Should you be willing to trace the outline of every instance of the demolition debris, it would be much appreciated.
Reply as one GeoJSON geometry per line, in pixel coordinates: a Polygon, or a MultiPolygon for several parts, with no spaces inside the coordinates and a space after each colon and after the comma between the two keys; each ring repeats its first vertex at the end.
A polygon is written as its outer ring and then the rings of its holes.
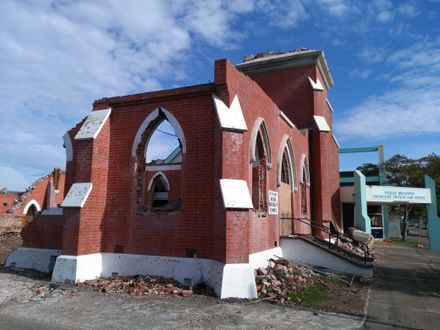
{"type": "Polygon", "coordinates": [[[156,295],[160,296],[165,295],[170,295],[173,297],[184,297],[191,296],[194,294],[201,294],[209,296],[213,296],[213,290],[202,280],[197,283],[192,287],[182,285],[178,282],[172,279],[163,277],[158,277],[139,275],[132,277],[121,277],[117,276],[110,278],[102,278],[94,280],[90,280],[77,284],[79,287],[84,286],[88,286],[97,291],[104,293],[125,293],[137,297],[147,295],[156,295]]]}

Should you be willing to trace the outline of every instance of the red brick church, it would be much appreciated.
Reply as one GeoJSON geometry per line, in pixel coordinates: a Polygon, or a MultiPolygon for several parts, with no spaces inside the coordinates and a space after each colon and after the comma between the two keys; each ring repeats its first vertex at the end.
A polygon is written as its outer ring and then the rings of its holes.
{"type": "Polygon", "coordinates": [[[340,225],[338,145],[332,133],[332,109],[326,95],[333,81],[323,51],[302,49],[283,53],[266,53],[248,57],[237,66],[226,60],[217,60],[214,65],[214,82],[174,89],[100,99],[94,102],[92,113],[63,136],[67,155],[65,196],[61,211],[41,215],[23,229],[23,247],[15,251],[8,259],[9,265],[53,272],[53,280],[75,282],[102,276],[144,274],[169,276],[186,283],[194,283],[201,279],[206,280],[220,297],[256,297],[253,268],[266,265],[269,257],[283,254],[279,239],[293,234],[312,235],[310,220],[327,227],[340,225]],[[169,157],[158,162],[147,163],[145,155],[151,136],[163,121],[169,121],[180,144],[169,157]],[[301,223],[288,218],[305,218],[301,223]]]}

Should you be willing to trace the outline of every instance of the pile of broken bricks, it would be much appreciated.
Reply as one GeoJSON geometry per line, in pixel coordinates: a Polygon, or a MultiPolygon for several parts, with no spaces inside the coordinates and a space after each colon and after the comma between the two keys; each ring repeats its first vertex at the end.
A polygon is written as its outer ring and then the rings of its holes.
{"type": "Polygon", "coordinates": [[[156,296],[170,295],[173,297],[185,297],[197,294],[213,295],[212,289],[203,282],[197,283],[194,287],[184,286],[172,279],[161,277],[155,277],[149,276],[137,275],[133,277],[121,277],[117,276],[112,278],[101,278],[93,280],[89,280],[82,283],[76,284],[81,287],[88,286],[97,291],[104,293],[125,293],[137,297],[147,295],[158,295],[156,296]]]}
{"type": "Polygon", "coordinates": [[[309,286],[320,280],[320,275],[309,268],[290,263],[288,260],[280,258],[276,260],[272,259],[270,260],[270,264],[266,268],[261,267],[256,270],[256,285],[259,298],[279,304],[289,303],[291,302],[289,297],[294,293],[300,292],[304,290],[309,286]]]}

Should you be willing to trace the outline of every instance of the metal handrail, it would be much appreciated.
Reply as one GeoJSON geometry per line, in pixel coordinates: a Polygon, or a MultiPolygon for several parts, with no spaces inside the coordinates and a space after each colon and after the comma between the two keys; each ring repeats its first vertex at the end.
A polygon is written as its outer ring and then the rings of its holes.
{"type": "MultiPolygon", "coordinates": [[[[280,217],[281,220],[297,220],[308,225],[310,225],[315,228],[319,229],[319,230],[328,234],[329,238],[328,240],[329,248],[336,246],[336,248],[345,252],[347,251],[339,246],[339,240],[347,242],[351,244],[353,240],[347,235],[339,232],[332,233],[330,229],[316,222],[306,218],[286,217],[280,217]],[[336,244],[331,244],[331,238],[336,238],[336,244]]],[[[366,265],[367,260],[370,255],[369,248],[367,244],[357,241],[355,242],[360,246],[364,253],[364,262],[366,265]]],[[[354,252],[349,251],[348,252],[352,253],[354,252]]]]}

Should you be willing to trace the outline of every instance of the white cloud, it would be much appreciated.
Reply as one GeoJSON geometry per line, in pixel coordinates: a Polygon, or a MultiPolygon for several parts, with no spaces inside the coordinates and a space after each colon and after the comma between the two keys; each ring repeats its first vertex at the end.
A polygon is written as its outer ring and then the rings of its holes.
{"type": "Polygon", "coordinates": [[[233,44],[239,35],[231,28],[237,13],[245,13],[255,8],[252,1],[223,2],[219,1],[135,1],[99,0],[91,2],[85,1],[0,1],[0,130],[2,134],[0,145],[0,162],[10,162],[19,167],[36,167],[48,169],[54,166],[64,166],[64,153],[61,140],[62,134],[91,111],[91,102],[99,97],[117,95],[159,89],[166,80],[176,81],[187,74],[181,69],[196,48],[201,44],[216,47],[225,47],[233,44]]]}
{"type": "Polygon", "coordinates": [[[371,70],[369,69],[355,69],[349,72],[351,77],[365,79],[369,77],[371,73],[371,70]]]}
{"type": "Polygon", "coordinates": [[[268,16],[269,24],[275,26],[280,27],[285,29],[290,28],[297,26],[300,22],[306,20],[308,17],[305,8],[303,4],[300,0],[288,0],[284,1],[280,0],[257,0],[256,5],[256,9],[261,13],[268,16]]]}
{"type": "Polygon", "coordinates": [[[375,63],[382,62],[384,59],[386,55],[386,51],[384,48],[374,47],[365,47],[358,53],[358,57],[359,57],[365,61],[371,63],[375,63]]]}
{"type": "Polygon", "coordinates": [[[378,95],[370,97],[358,105],[346,111],[346,117],[335,124],[338,135],[343,139],[361,137],[365,137],[378,140],[386,138],[423,135],[428,134],[440,134],[440,82],[438,78],[440,74],[440,39],[435,40],[419,42],[408,48],[396,51],[390,56],[387,62],[392,67],[392,71],[388,78],[388,91],[378,95]]]}
{"type": "Polygon", "coordinates": [[[420,13],[417,7],[417,3],[414,1],[410,1],[399,5],[396,9],[398,14],[408,17],[412,18],[418,16],[420,13]]]}
{"type": "Polygon", "coordinates": [[[340,17],[346,15],[349,11],[350,13],[350,5],[349,1],[343,0],[315,0],[315,1],[319,7],[320,5],[326,14],[327,13],[333,16],[340,17]]]}

